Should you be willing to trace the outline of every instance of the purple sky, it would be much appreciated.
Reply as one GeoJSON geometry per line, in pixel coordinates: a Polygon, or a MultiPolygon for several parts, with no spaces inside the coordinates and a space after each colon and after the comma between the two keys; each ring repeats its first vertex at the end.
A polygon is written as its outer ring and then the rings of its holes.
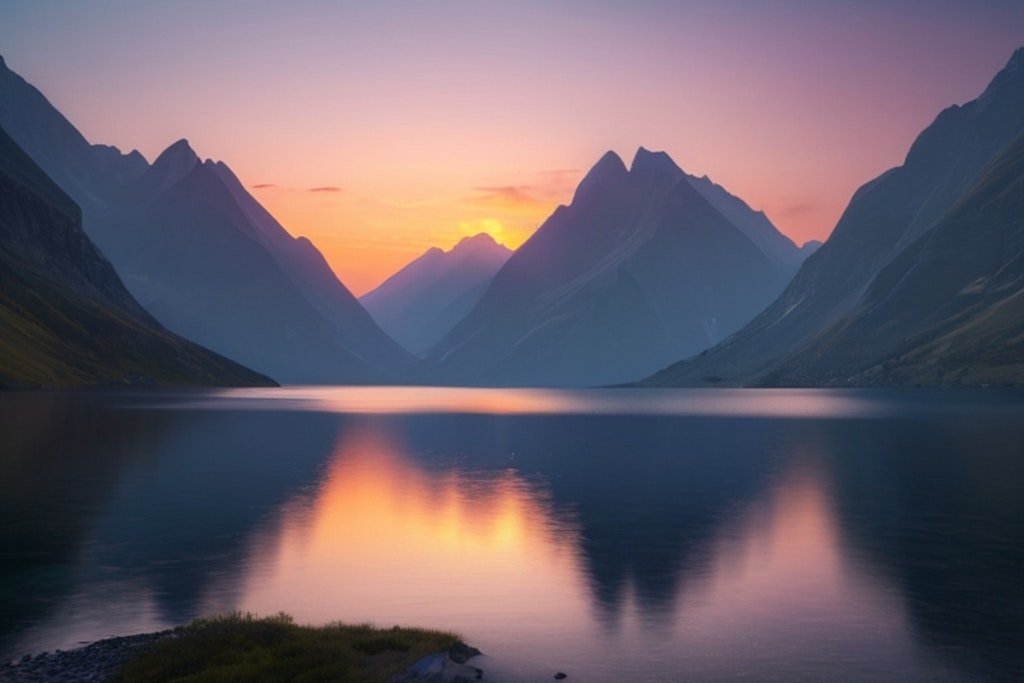
{"type": "Polygon", "coordinates": [[[856,186],[900,162],[914,137],[943,107],[976,97],[1017,47],[1024,44],[1024,1],[782,1],[487,2],[187,1],[168,2],[5,0],[0,23],[0,51],[10,67],[41,89],[91,141],[138,149],[150,160],[180,137],[187,137],[201,156],[224,160],[293,234],[310,235],[351,289],[360,294],[432,244],[449,247],[463,235],[485,229],[513,247],[521,243],[555,206],[569,201],[576,182],[607,148],[629,160],[638,145],[667,151],[687,172],[710,177],[761,210],[797,242],[827,236],[856,186]]]}

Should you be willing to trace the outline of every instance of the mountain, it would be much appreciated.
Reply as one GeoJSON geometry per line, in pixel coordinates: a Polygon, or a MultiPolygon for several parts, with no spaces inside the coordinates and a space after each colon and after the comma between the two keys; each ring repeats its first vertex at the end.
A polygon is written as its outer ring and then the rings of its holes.
{"type": "Polygon", "coordinates": [[[745,385],[862,385],[1021,382],[1020,225],[1020,137],[1024,130],[1024,51],[1022,47],[977,100],[946,109],[916,139],[902,164],[859,188],[827,242],[809,258],[776,301],[734,336],[698,357],[675,364],[641,383],[654,386],[745,385]]]}
{"type": "Polygon", "coordinates": [[[184,139],[169,147],[126,192],[130,197],[113,210],[96,210],[92,227],[97,243],[119,268],[129,289],[158,320],[188,337],[290,383],[374,383],[388,381],[411,363],[411,358],[375,324],[366,311],[333,274],[325,260],[307,239],[292,237],[252,198],[225,164],[199,158],[184,139]]]}
{"type": "Polygon", "coordinates": [[[264,210],[222,162],[202,161],[185,140],[174,143],[150,165],[136,152],[124,155],[112,147],[90,145],[41,93],[0,62],[0,124],[10,129],[12,136],[82,208],[84,228],[114,266],[131,293],[155,318],[172,330],[285,383],[376,383],[392,381],[415,360],[388,337],[332,272],[323,257],[308,240],[292,237],[264,210]]]}
{"type": "Polygon", "coordinates": [[[141,153],[133,150],[130,154],[122,154],[114,147],[102,145],[91,145],[67,119],[36,89],[8,68],[4,59],[0,55],[0,124],[10,136],[42,169],[51,178],[81,206],[103,203],[104,198],[122,184],[140,176],[146,170],[147,164],[141,153]]]}
{"type": "Polygon", "coordinates": [[[800,246],[800,252],[802,257],[801,262],[814,253],[822,246],[823,242],[816,240],[809,240],[800,246]]]}
{"type": "Polygon", "coordinates": [[[629,170],[615,153],[607,152],[580,182],[570,206],[560,206],[504,264],[472,311],[435,347],[425,362],[411,374],[412,381],[490,385],[580,386],[617,383],[646,374],[676,358],[701,351],[740,327],[780,293],[797,267],[799,249],[775,231],[769,222],[710,181],[686,175],[666,154],[639,149],[629,170]]]}
{"type": "Polygon", "coordinates": [[[80,209],[0,127],[0,366],[0,388],[102,385],[271,385],[267,378],[170,333],[149,316],[130,295],[110,264],[82,230],[80,209]]]}
{"type": "Polygon", "coordinates": [[[809,252],[801,248],[797,249],[790,239],[778,231],[762,211],[754,211],[741,199],[729,193],[724,188],[710,180],[706,175],[700,178],[686,175],[686,178],[693,187],[726,218],[756,244],[761,251],[778,265],[795,270],[809,253],[814,253],[814,241],[803,246],[810,248],[809,252]]]}
{"type": "Polygon", "coordinates": [[[472,309],[497,271],[513,253],[484,232],[462,240],[448,252],[435,247],[429,250],[393,275],[375,289],[361,297],[360,301],[378,324],[407,350],[422,357],[472,309]]]}
{"type": "Polygon", "coordinates": [[[817,349],[799,354],[766,376],[769,383],[800,381],[803,377],[856,385],[1024,384],[1024,133],[986,168],[985,173],[930,230],[901,252],[881,270],[863,296],[859,305],[823,334],[817,349]]]}

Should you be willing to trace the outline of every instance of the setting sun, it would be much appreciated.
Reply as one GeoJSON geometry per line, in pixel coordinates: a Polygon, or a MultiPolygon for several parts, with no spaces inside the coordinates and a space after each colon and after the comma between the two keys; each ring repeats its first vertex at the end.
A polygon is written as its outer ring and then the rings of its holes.
{"type": "Polygon", "coordinates": [[[477,0],[207,0],[203,2],[2,0],[0,41],[0,680],[450,680],[674,683],[705,680],[912,681],[1023,680],[1024,454],[1024,3],[1020,0],[652,0],[484,2],[477,0]]]}

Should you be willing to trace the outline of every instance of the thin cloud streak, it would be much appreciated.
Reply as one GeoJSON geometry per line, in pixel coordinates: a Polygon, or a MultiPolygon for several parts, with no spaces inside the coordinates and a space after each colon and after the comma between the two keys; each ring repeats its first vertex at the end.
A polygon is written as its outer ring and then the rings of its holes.
{"type": "Polygon", "coordinates": [[[522,185],[524,186],[486,186],[472,188],[481,194],[463,200],[470,205],[491,207],[496,206],[507,208],[538,208],[546,206],[550,203],[531,195],[534,190],[532,186],[522,185]]]}
{"type": "Polygon", "coordinates": [[[776,210],[778,214],[781,218],[794,218],[804,216],[815,213],[822,208],[812,203],[803,203],[801,204],[795,204],[781,207],[776,210]]]}

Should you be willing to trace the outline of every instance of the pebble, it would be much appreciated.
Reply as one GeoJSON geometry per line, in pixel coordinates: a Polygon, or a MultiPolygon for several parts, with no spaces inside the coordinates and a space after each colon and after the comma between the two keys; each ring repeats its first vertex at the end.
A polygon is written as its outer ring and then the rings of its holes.
{"type": "Polygon", "coordinates": [[[19,659],[0,664],[0,683],[100,683],[108,679],[129,659],[136,655],[139,651],[163,638],[172,636],[174,631],[161,632],[105,639],[74,650],[49,652],[36,655],[26,655],[19,659]]]}

